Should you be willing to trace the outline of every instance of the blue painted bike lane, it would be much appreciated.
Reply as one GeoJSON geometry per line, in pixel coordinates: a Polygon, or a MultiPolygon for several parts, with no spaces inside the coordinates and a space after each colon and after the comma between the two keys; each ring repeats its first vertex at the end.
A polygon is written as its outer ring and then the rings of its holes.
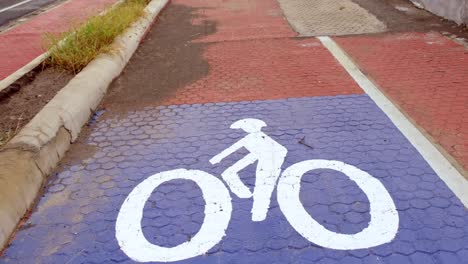
{"type": "MultiPolygon", "coordinates": [[[[313,263],[466,263],[468,218],[465,208],[416,151],[387,118],[366,95],[319,97],[279,100],[155,107],[134,113],[123,119],[100,121],[88,139],[90,144],[104,146],[93,157],[60,171],[23,230],[19,232],[5,256],[10,262],[35,263],[39,256],[42,263],[91,263],[133,262],[120,248],[115,237],[115,221],[121,205],[135,186],[150,175],[178,168],[202,170],[217,176],[248,152],[241,151],[227,158],[221,164],[214,166],[207,161],[221,151],[243,137],[245,133],[229,129],[230,124],[242,118],[262,119],[268,126],[262,130],[289,150],[283,168],[301,161],[311,159],[339,160],[365,171],[380,181],[389,192],[398,210],[399,222],[398,232],[391,242],[367,249],[353,250],[336,250],[320,247],[304,238],[294,230],[281,211],[274,192],[266,219],[261,222],[251,222],[252,200],[239,198],[232,194],[232,217],[223,240],[203,255],[181,261],[179,263],[313,263]],[[134,130],[141,121],[147,124],[134,130]]],[[[367,227],[370,220],[369,201],[361,189],[342,173],[329,170],[313,170],[302,177],[300,199],[309,214],[327,229],[337,233],[350,234],[357,233],[367,227]]],[[[204,220],[204,200],[200,189],[194,182],[186,180],[174,180],[164,183],[155,190],[145,205],[141,224],[144,235],[149,242],[164,247],[174,247],[191,239],[199,230],[204,220]]],[[[253,164],[241,172],[241,178],[250,188],[254,188],[255,168],[253,164]]]]}
{"type": "MultiPolygon", "coordinates": [[[[157,263],[178,259],[172,263],[451,263],[468,263],[468,212],[462,203],[432,169],[426,161],[368,95],[364,94],[342,68],[316,39],[295,40],[285,39],[210,44],[204,54],[211,68],[207,78],[191,83],[165,103],[130,110],[120,114],[100,117],[81,138],[80,144],[92,149],[92,155],[81,155],[72,149],[67,162],[57,169],[33,212],[20,229],[0,260],[1,263],[136,263],[144,261],[157,263]],[[293,194],[279,191],[283,175],[270,174],[276,178],[265,219],[252,221],[255,189],[263,184],[257,182],[259,161],[248,162],[238,175],[254,196],[241,199],[221,175],[256,149],[241,148],[218,162],[209,162],[212,158],[248,136],[257,133],[231,128],[232,124],[245,119],[263,120],[262,134],[286,149],[287,153],[279,171],[283,172],[295,164],[310,160],[327,160],[344,163],[356,169],[353,173],[331,169],[320,168],[306,171],[295,188],[299,188],[299,204],[289,199],[293,194]],[[277,79],[289,84],[281,95],[272,85],[258,82],[271,75],[270,71],[261,76],[261,70],[277,61],[272,47],[282,47],[284,69],[288,74],[277,79]],[[190,103],[179,103],[184,92],[203,83],[202,91],[210,90],[219,80],[218,69],[225,71],[224,84],[236,83],[236,88],[225,93],[207,95],[190,103]],[[163,181],[145,197],[138,186],[146,188],[148,179],[176,169],[206,172],[195,181],[179,178],[163,181]],[[248,57],[258,80],[253,90],[249,70],[235,68],[248,57]],[[129,214],[123,214],[125,225],[118,225],[116,220],[122,217],[122,208],[131,198],[132,192],[140,203],[131,203],[129,214]],[[306,76],[296,70],[310,66],[301,62],[322,65],[306,76]],[[308,216],[302,218],[297,210],[286,210],[288,205],[302,205],[308,216]],[[332,234],[329,238],[307,236],[307,232],[317,235],[320,228],[332,234]],[[302,223],[310,223],[311,218],[318,223],[315,228],[297,229],[302,223]],[[356,236],[372,227],[377,227],[377,231],[363,237],[356,236]],[[201,187],[200,182],[222,183],[214,188],[201,187]],[[216,220],[202,228],[203,223],[210,217],[216,220]],[[354,243],[344,243],[347,238],[360,238],[354,243]],[[281,196],[292,203],[281,204],[281,196]],[[239,93],[249,100],[238,100],[239,93]],[[237,56],[240,50],[244,52],[244,58],[237,56]],[[201,232],[205,240],[199,244],[201,232]],[[215,200],[228,195],[227,200],[215,200]],[[256,52],[245,52],[257,47],[256,52]],[[186,244],[185,250],[176,249],[186,244]],[[370,190],[362,186],[373,186],[370,190]]],[[[276,163],[277,151],[268,153],[268,147],[265,156],[276,163]]]]}

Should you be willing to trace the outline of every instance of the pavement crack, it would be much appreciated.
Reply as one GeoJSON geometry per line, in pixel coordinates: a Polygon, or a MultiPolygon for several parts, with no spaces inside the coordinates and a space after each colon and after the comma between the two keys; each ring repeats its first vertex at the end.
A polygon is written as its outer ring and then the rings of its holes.
{"type": "Polygon", "coordinates": [[[298,142],[298,143],[303,145],[309,148],[313,149],[315,148],[311,145],[307,143],[306,144],[305,137],[305,136],[301,138],[298,142]]]}

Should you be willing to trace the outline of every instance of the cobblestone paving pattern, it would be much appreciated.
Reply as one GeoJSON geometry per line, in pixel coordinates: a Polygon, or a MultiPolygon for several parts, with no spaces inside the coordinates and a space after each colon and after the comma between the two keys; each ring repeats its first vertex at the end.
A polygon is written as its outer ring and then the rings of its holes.
{"type": "MultiPolygon", "coordinates": [[[[282,100],[251,101],[151,107],[118,118],[98,120],[87,139],[89,144],[99,147],[99,151],[89,158],[65,167],[58,173],[33,214],[7,251],[0,263],[133,263],[120,249],[115,238],[115,222],[118,210],[129,192],[141,181],[154,173],[179,168],[199,169],[217,175],[245,154],[242,150],[215,167],[207,161],[246,134],[228,128],[231,123],[242,118],[256,118],[264,120],[269,126],[262,130],[289,150],[283,169],[299,161],[310,159],[334,159],[359,167],[380,180],[389,191],[394,200],[400,216],[400,227],[397,236],[391,243],[364,250],[340,251],[318,247],[301,237],[290,225],[279,210],[275,193],[272,198],[272,206],[265,221],[255,223],[250,221],[251,200],[233,197],[233,211],[231,220],[224,240],[205,255],[177,263],[442,263],[468,263],[468,213],[459,201],[397,129],[366,95],[347,95],[349,96],[316,97],[282,100]]],[[[369,219],[369,205],[366,197],[358,187],[344,175],[332,171],[318,170],[307,173],[302,180],[300,199],[309,213],[329,230],[346,233],[355,233],[365,228],[369,219]]],[[[165,183],[155,190],[146,204],[142,223],[145,236],[153,243],[164,246],[174,246],[186,241],[197,232],[204,218],[202,193],[193,182],[178,180],[165,183]]],[[[254,167],[250,166],[242,174],[243,180],[252,188],[254,167]]]]}

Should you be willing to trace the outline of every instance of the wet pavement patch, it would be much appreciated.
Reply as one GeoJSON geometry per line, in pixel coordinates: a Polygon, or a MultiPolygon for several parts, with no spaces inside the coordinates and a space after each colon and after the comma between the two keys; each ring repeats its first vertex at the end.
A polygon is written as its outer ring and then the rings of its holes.
{"type": "Polygon", "coordinates": [[[104,99],[102,105],[108,110],[107,114],[113,114],[133,110],[137,110],[149,105],[156,105],[166,98],[174,94],[178,89],[207,75],[209,71],[209,65],[202,55],[203,51],[208,44],[198,43],[192,43],[196,39],[214,33],[216,29],[216,23],[205,19],[202,23],[195,25],[191,22],[195,19],[202,19],[201,15],[196,14],[197,9],[182,5],[176,5],[172,4],[166,8],[154,26],[156,30],[151,30],[147,35],[142,44],[133,56],[123,73],[109,88],[109,92],[104,99]]]}

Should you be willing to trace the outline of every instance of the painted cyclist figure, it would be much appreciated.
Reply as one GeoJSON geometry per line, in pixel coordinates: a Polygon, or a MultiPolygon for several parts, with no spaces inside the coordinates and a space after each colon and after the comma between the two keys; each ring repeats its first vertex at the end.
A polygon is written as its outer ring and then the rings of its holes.
{"type": "Polygon", "coordinates": [[[204,254],[222,240],[231,218],[232,210],[232,203],[228,188],[239,198],[253,198],[252,221],[264,221],[267,215],[273,190],[277,187],[278,204],[285,217],[295,230],[309,241],[323,247],[339,250],[350,250],[374,247],[392,241],[398,232],[399,218],[395,205],[389,193],[380,181],[358,168],[340,161],[319,159],[302,161],[280,171],[288,150],[260,130],[267,125],[263,120],[247,118],[235,122],[231,125],[231,129],[241,129],[247,132],[246,136],[210,159],[210,163],[217,164],[225,158],[241,148],[247,149],[249,153],[227,169],[220,176],[226,182],[228,189],[220,179],[204,171],[196,170],[177,169],[158,173],[149,177],[135,187],[124,202],[119,212],[116,223],[116,237],[122,250],[135,261],[146,262],[156,261],[169,262],[187,259],[204,254]],[[318,222],[306,211],[299,197],[302,177],[310,170],[327,169],[343,173],[359,187],[368,198],[370,210],[370,220],[367,227],[355,234],[344,234],[330,231],[318,222]],[[145,204],[155,189],[163,183],[174,179],[183,179],[195,182],[202,192],[205,203],[205,217],[199,231],[191,240],[170,248],[152,244],[144,236],[141,224],[145,204]],[[253,194],[240,178],[238,172],[257,161],[255,185],[253,194]]]}
{"type": "Polygon", "coordinates": [[[253,196],[252,221],[263,221],[266,217],[270,202],[270,198],[281,172],[281,168],[287,153],[287,149],[283,146],[261,131],[261,128],[266,126],[265,122],[261,120],[248,118],[240,120],[232,124],[229,128],[236,129],[241,129],[249,134],[209,160],[211,164],[217,164],[223,159],[241,148],[247,149],[250,153],[230,167],[224,171],[221,175],[223,179],[227,184],[231,191],[240,198],[249,198],[253,196]],[[238,172],[255,162],[258,161],[256,172],[255,187],[252,195],[249,189],[241,180],[238,172]]]}

